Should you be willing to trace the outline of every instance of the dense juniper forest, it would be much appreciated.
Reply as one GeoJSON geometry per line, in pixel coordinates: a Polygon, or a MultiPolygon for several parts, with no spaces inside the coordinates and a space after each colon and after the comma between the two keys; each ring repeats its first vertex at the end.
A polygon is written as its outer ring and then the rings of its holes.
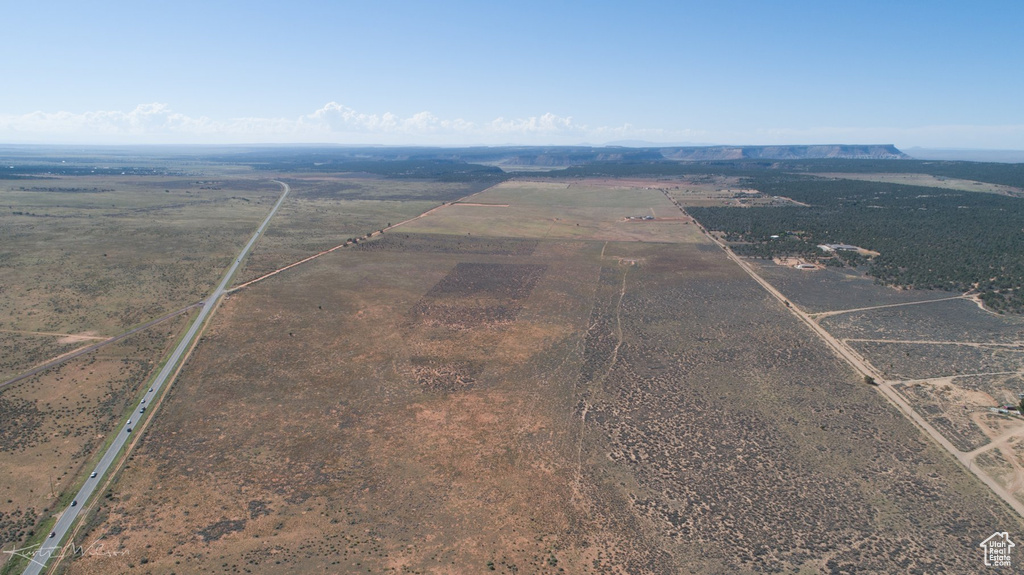
{"type": "Polygon", "coordinates": [[[743,208],[691,208],[687,210],[708,229],[723,231],[739,255],[769,258],[779,255],[798,255],[832,265],[866,267],[867,273],[886,285],[965,292],[976,289],[988,307],[998,311],[1024,312],[1024,200],[1000,195],[925,187],[804,177],[785,176],[753,178],[744,184],[770,195],[786,196],[811,207],[792,206],[743,208]],[[817,245],[839,243],[853,244],[880,253],[872,259],[854,252],[825,253],[817,245]]]}

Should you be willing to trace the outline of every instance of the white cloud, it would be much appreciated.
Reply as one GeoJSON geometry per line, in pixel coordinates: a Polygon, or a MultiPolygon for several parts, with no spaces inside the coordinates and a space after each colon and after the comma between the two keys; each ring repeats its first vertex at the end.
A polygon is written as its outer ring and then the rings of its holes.
{"type": "Polygon", "coordinates": [[[572,132],[577,133],[585,131],[587,127],[574,124],[571,117],[562,117],[547,113],[539,117],[509,120],[500,117],[492,121],[489,125],[493,131],[501,133],[559,133],[572,132]]]}
{"type": "Polygon", "coordinates": [[[617,126],[589,126],[570,117],[549,113],[523,118],[500,117],[486,122],[442,118],[426,110],[404,118],[393,113],[365,113],[331,101],[319,109],[296,118],[238,117],[225,120],[190,116],[175,112],[165,103],[140,104],[130,111],[50,112],[39,111],[20,115],[0,114],[0,143],[318,143],[435,145],[510,144],[545,145],[616,142],[628,140],[654,142],[710,142],[753,145],[758,144],[889,143],[903,146],[1024,149],[1024,125],[989,126],[857,127],[816,127],[800,129],[760,129],[717,131],[637,127],[628,123],[617,126]]]}
{"type": "Polygon", "coordinates": [[[78,114],[67,112],[48,113],[39,111],[18,116],[0,115],[0,134],[15,133],[48,135],[46,134],[94,133],[101,135],[121,134],[126,135],[141,135],[153,133],[207,133],[217,128],[210,120],[204,117],[194,118],[172,112],[164,103],[141,104],[130,112],[114,111],[97,111],[78,114]]]}
{"type": "Polygon", "coordinates": [[[538,116],[511,119],[500,117],[488,122],[478,123],[459,118],[446,120],[426,110],[404,118],[392,113],[370,114],[358,111],[337,102],[330,102],[319,109],[294,119],[280,118],[244,117],[221,120],[176,113],[165,103],[141,104],[131,111],[57,112],[35,112],[19,115],[0,115],[0,141],[19,142],[175,143],[312,142],[387,144],[438,144],[442,145],[522,143],[527,144],[568,144],[598,138],[618,138],[662,131],[645,132],[626,125],[620,128],[590,127],[578,123],[571,118],[549,113],[538,116]]]}
{"type": "Polygon", "coordinates": [[[405,119],[389,112],[382,115],[360,113],[339,103],[331,102],[313,113],[300,117],[297,122],[300,129],[322,134],[352,135],[400,136],[413,138],[444,136],[482,138],[535,134],[556,135],[572,135],[581,133],[581,128],[573,123],[571,118],[562,117],[549,113],[536,117],[509,120],[498,118],[488,123],[479,124],[459,118],[451,120],[441,118],[428,111],[419,112],[405,119]]]}

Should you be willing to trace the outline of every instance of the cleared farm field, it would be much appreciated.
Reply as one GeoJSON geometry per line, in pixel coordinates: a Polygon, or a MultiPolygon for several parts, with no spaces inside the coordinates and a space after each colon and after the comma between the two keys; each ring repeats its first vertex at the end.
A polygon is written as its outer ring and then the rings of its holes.
{"type": "Polygon", "coordinates": [[[80,543],[127,551],[122,555],[86,556],[69,563],[69,573],[173,572],[624,573],[904,572],[957,573],[977,570],[977,544],[996,529],[1020,532],[1024,521],[919,431],[692,225],[679,222],[626,223],[616,219],[654,209],[654,217],[668,217],[672,204],[657,190],[585,190],[513,181],[478,194],[466,202],[506,206],[448,205],[358,246],[340,250],[234,293],[224,304],[80,543]]]}
{"type": "MultiPolygon", "coordinates": [[[[530,542],[524,555],[516,552],[520,532],[565,533],[572,510],[561,505],[569,493],[556,475],[567,473],[555,452],[570,455],[574,428],[557,415],[571,412],[572,333],[584,329],[587,297],[574,291],[588,285],[575,279],[594,269],[566,267],[571,277],[545,273],[546,258],[538,247],[531,256],[437,254],[342,249],[282,279],[272,278],[232,297],[222,308],[223,319],[208,335],[178,383],[135,460],[157,464],[146,473],[127,473],[111,501],[109,518],[93,535],[109,535],[109,524],[122,523],[129,538],[151,544],[150,566],[173,569],[174,561],[190,562],[198,570],[217,569],[223,562],[196,561],[211,545],[231,555],[230,563],[266,570],[350,569],[456,564],[483,570],[487,561],[516,563],[524,570],[535,555],[543,565],[552,542],[530,542]],[[159,485],[162,493],[141,510],[123,498],[159,485]],[[238,336],[248,333],[245,354],[237,353],[238,336]],[[217,364],[216,391],[209,388],[212,363],[217,364]],[[197,521],[205,535],[197,540],[192,533],[197,521]],[[547,294],[539,304],[530,302],[541,291],[547,294]],[[169,507],[163,493],[180,503],[169,507]],[[135,519],[149,516],[146,527],[135,519]]],[[[110,560],[79,563],[101,571],[124,569],[126,565],[110,560]]],[[[596,256],[601,246],[581,244],[572,249],[596,256]]]]}
{"type": "Polygon", "coordinates": [[[474,196],[464,204],[450,204],[396,230],[409,233],[473,234],[486,236],[609,241],[642,241],[698,243],[703,241],[698,228],[686,217],[659,190],[642,188],[618,188],[594,185],[512,181],[500,184],[474,196]],[[654,219],[644,221],[645,215],[654,219]]]}

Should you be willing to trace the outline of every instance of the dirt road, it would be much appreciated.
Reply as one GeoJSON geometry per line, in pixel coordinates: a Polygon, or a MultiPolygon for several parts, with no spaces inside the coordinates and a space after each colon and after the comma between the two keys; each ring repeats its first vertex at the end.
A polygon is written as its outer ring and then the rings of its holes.
{"type": "Polygon", "coordinates": [[[52,359],[13,378],[0,384],[0,389],[28,378],[82,355],[96,350],[102,347],[119,341],[147,328],[177,316],[203,304],[203,302],[196,303],[143,324],[123,333],[104,340],[94,344],[77,349],[52,359]]]}
{"type": "MultiPolygon", "coordinates": [[[[300,260],[275,270],[225,291],[231,293],[245,288],[253,284],[269,278],[295,267],[340,249],[355,244],[348,241],[300,260]]],[[[491,189],[490,187],[466,196],[452,202],[443,203],[414,217],[407,219],[384,228],[378,232],[369,232],[368,237],[376,236],[407,223],[423,218],[443,208],[453,205],[495,206],[491,204],[466,204],[461,202],[491,189]]],[[[502,205],[498,207],[507,207],[507,205],[502,205]]]]}
{"type": "Polygon", "coordinates": [[[945,298],[910,302],[882,305],[840,310],[814,313],[808,314],[811,318],[820,319],[836,315],[887,308],[926,304],[930,303],[946,301],[957,299],[971,299],[962,295],[945,298]]]}
{"type": "MultiPolygon", "coordinates": [[[[853,350],[834,337],[818,324],[814,319],[794,305],[780,292],[762,277],[745,261],[730,250],[727,246],[701,227],[702,232],[730,258],[767,291],[785,305],[787,309],[857,371],[861,374],[873,378],[877,384],[876,388],[887,400],[940,446],[954,456],[961,464],[1008,504],[1020,515],[1024,517],[1024,504],[1005,488],[971,464],[973,456],[960,451],[917,413],[912,408],[890,385],[873,366],[853,350]]],[[[679,207],[680,211],[686,213],[683,208],[679,207]]]]}

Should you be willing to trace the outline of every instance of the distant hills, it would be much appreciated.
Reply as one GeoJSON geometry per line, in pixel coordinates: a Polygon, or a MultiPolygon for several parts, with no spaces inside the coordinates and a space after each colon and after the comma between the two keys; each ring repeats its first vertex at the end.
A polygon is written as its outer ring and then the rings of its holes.
{"type": "Polygon", "coordinates": [[[482,146],[454,148],[385,146],[371,147],[321,146],[254,146],[219,150],[215,148],[202,155],[208,160],[232,162],[251,162],[267,168],[294,169],[303,166],[321,166],[325,169],[335,169],[340,164],[350,165],[370,162],[461,163],[494,166],[513,170],[517,168],[556,169],[597,164],[655,164],[672,165],[691,162],[816,160],[839,159],[878,160],[903,160],[912,159],[891,144],[863,145],[836,144],[828,145],[740,146],[649,146],[645,147],[607,146],[482,146]]]}
{"type": "Polygon", "coordinates": [[[865,145],[835,144],[829,145],[739,146],[717,146],[625,147],[608,146],[602,147],[524,147],[472,148],[460,150],[449,150],[451,159],[457,159],[468,162],[487,163],[503,166],[563,167],[601,162],[656,162],[663,161],[696,162],[747,160],[861,159],[866,160],[895,160],[912,158],[890,144],[865,145]]]}
{"type": "Polygon", "coordinates": [[[925,160],[958,161],[1012,163],[1024,163],[1024,150],[1000,150],[978,149],[937,149],[916,147],[907,149],[906,152],[913,158],[925,160]]]}
{"type": "Polygon", "coordinates": [[[698,165],[725,162],[760,164],[791,161],[864,160],[884,161],[913,159],[891,144],[835,144],[827,145],[731,146],[721,145],[579,146],[480,146],[455,148],[396,146],[278,145],[222,146],[150,146],[130,147],[0,146],[0,157],[7,158],[8,165],[0,167],[0,179],[26,176],[41,172],[68,174],[74,170],[96,173],[97,166],[112,165],[117,172],[151,165],[154,158],[174,158],[229,163],[247,163],[265,170],[365,171],[410,177],[429,176],[456,171],[463,173],[469,168],[453,168],[457,165],[474,165],[494,171],[544,171],[590,166],[596,169],[613,165],[622,167],[621,173],[633,173],[640,166],[669,172],[698,165]]]}
{"type": "Polygon", "coordinates": [[[719,146],[664,148],[660,151],[667,159],[694,161],[757,159],[781,160],[826,159],[911,159],[892,144],[874,145],[859,145],[837,144],[835,145],[796,145],[774,146],[719,146]]]}

